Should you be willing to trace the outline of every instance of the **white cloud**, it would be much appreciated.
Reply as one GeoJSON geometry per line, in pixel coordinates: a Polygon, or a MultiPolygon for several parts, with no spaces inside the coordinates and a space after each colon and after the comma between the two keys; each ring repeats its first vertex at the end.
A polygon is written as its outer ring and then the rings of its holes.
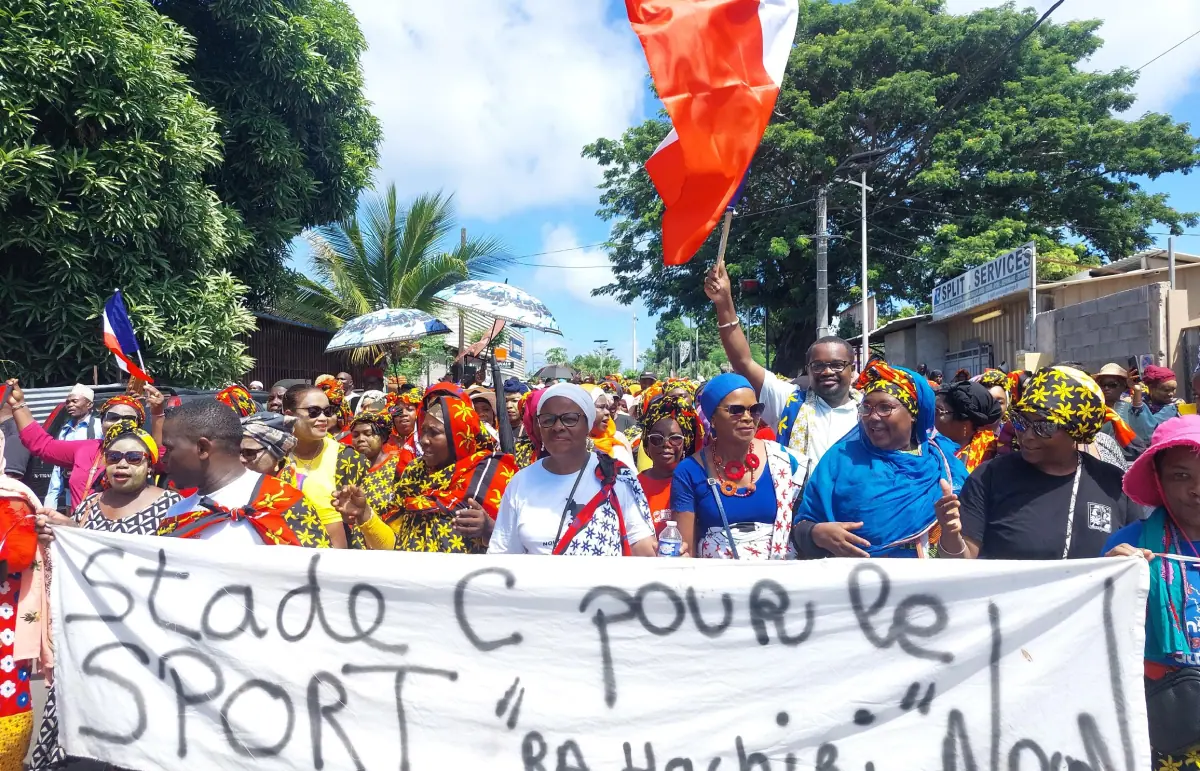
{"type": "Polygon", "coordinates": [[[607,0],[445,0],[399,3],[394,0],[349,0],[370,46],[364,60],[367,93],[384,127],[379,183],[394,181],[407,196],[437,188],[456,193],[460,216],[493,219],[534,206],[595,201],[600,172],[595,163],[579,158],[583,145],[600,137],[616,137],[639,118],[646,92],[644,55],[625,21],[606,19],[607,0]]]}
{"type": "Polygon", "coordinates": [[[568,224],[542,226],[542,249],[546,254],[529,258],[532,264],[557,267],[538,267],[533,274],[533,281],[543,292],[552,293],[559,304],[582,303],[597,309],[619,311],[628,314],[632,312],[631,306],[623,306],[612,296],[591,296],[591,290],[614,282],[614,276],[608,256],[603,247],[582,248],[576,233],[568,224]]]}
{"type": "MultiPolygon", "coordinates": [[[[1193,0],[1077,0],[1065,2],[1049,19],[1059,22],[1075,19],[1103,19],[1105,24],[1097,32],[1106,43],[1092,58],[1087,66],[1096,71],[1110,71],[1123,65],[1135,70],[1200,28],[1200,2],[1193,0]]],[[[1136,118],[1148,111],[1167,111],[1200,83],[1200,35],[1147,67],[1141,74],[1136,89],[1138,101],[1126,116],[1136,118]]],[[[947,9],[957,14],[1002,4],[996,0],[947,0],[947,9]]],[[[1019,0],[1018,7],[1034,7],[1039,14],[1045,12],[1055,0],[1019,0]]]]}

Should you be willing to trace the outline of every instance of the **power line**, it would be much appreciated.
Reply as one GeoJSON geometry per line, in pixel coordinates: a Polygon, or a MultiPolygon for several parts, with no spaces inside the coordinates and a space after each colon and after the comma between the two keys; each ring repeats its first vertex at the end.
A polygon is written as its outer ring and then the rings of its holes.
{"type": "Polygon", "coordinates": [[[1146,67],[1162,58],[1197,36],[1200,35],[1200,30],[1198,30],[1165,51],[1159,54],[1135,70],[1134,73],[1139,73],[1146,67]]]}

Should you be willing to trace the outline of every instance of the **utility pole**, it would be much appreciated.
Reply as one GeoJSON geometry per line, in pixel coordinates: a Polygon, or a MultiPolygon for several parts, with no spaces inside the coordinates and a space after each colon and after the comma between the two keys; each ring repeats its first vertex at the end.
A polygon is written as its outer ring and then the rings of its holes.
{"type": "Polygon", "coordinates": [[[827,188],[823,185],[818,189],[817,202],[817,249],[816,258],[817,266],[816,333],[818,338],[829,335],[828,286],[827,202],[827,188]]]}
{"type": "MultiPolygon", "coordinates": [[[[466,363],[464,354],[465,348],[465,311],[460,307],[458,310],[458,354],[460,362],[459,369],[459,377],[460,383],[464,376],[466,363]]],[[[467,231],[464,226],[460,231],[460,247],[465,250],[467,238],[467,231]]]]}
{"type": "Polygon", "coordinates": [[[631,369],[638,369],[637,354],[637,325],[638,317],[634,314],[632,325],[632,340],[631,363],[631,369]]]}

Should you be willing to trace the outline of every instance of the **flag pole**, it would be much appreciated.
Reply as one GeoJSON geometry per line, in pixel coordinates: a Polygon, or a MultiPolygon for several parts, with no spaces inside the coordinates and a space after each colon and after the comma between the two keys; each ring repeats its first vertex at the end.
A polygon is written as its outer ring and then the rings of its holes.
{"type": "Polygon", "coordinates": [[[717,258],[717,265],[723,265],[728,239],[731,221],[734,212],[732,208],[728,208],[725,213],[723,220],[722,228],[717,258]]]}

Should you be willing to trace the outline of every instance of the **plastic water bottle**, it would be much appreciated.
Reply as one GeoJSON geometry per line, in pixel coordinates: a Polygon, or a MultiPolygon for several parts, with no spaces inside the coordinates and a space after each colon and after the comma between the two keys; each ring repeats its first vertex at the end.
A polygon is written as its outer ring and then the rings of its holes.
{"type": "Polygon", "coordinates": [[[658,557],[680,557],[682,554],[682,536],[675,521],[668,521],[666,525],[658,539],[658,557]]]}

